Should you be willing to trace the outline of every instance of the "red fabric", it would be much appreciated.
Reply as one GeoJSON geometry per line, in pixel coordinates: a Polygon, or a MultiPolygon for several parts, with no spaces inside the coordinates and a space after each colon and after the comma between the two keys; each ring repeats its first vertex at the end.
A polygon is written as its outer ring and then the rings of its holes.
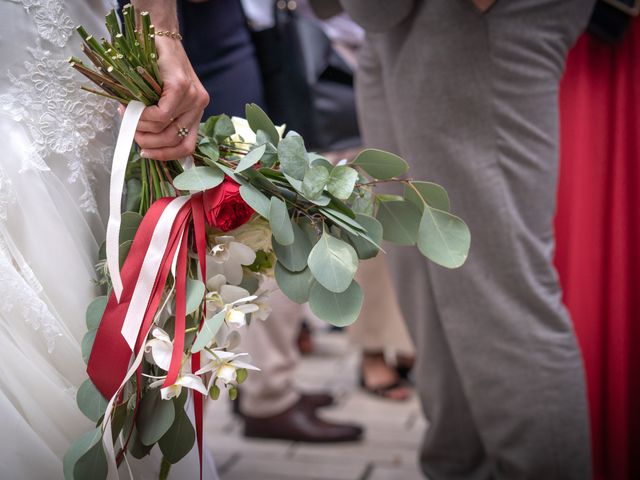
{"type": "Polygon", "coordinates": [[[640,144],[640,21],[636,21],[622,43],[611,47],[586,34],[569,55],[566,73],[561,88],[561,167],[556,225],[557,237],[556,261],[567,305],[572,315],[585,360],[591,413],[595,479],[602,480],[640,478],[640,291],[640,255],[636,252],[640,245],[640,144]]]}

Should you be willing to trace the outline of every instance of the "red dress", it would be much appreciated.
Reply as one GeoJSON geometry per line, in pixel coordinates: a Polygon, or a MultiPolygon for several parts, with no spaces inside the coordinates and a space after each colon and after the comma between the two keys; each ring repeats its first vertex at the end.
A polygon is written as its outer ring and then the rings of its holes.
{"type": "Polygon", "coordinates": [[[572,315],[585,360],[591,412],[595,480],[640,479],[640,20],[636,20],[622,42],[613,47],[587,35],[583,36],[570,54],[561,89],[561,168],[558,199],[556,261],[564,291],[565,301],[572,315]]]}

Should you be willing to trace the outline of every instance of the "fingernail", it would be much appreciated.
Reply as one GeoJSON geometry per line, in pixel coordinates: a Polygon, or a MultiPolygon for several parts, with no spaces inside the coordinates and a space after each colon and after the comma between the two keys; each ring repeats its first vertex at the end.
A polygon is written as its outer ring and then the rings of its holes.
{"type": "Polygon", "coordinates": [[[141,150],[140,152],[140,156],[146,158],[148,158],[148,152],[145,150],[141,150]]]}

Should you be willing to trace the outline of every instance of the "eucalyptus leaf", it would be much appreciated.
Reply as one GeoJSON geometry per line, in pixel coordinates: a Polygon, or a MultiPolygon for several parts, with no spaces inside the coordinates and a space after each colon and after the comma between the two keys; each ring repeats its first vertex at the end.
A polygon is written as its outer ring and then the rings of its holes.
{"type": "Polygon", "coordinates": [[[309,163],[306,151],[302,137],[294,132],[290,132],[278,145],[278,156],[282,171],[294,179],[302,181],[306,172],[309,167],[309,163]]]}
{"type": "Polygon", "coordinates": [[[245,115],[251,129],[257,134],[259,130],[264,131],[272,144],[277,146],[280,140],[280,137],[275,126],[266,113],[256,104],[247,104],[245,108],[245,115]]]}
{"type": "Polygon", "coordinates": [[[279,244],[286,246],[291,245],[294,241],[294,234],[291,222],[286,205],[282,200],[275,196],[270,199],[269,220],[272,232],[274,237],[279,244]]]}
{"type": "Polygon", "coordinates": [[[271,142],[268,135],[262,130],[258,130],[256,133],[256,145],[265,145],[266,147],[265,153],[261,160],[261,164],[263,167],[270,168],[276,163],[277,159],[277,150],[275,146],[271,142]]]}
{"type": "Polygon", "coordinates": [[[125,403],[119,405],[114,408],[113,413],[111,426],[112,434],[112,441],[115,442],[119,435],[122,430],[127,422],[129,415],[133,416],[133,411],[128,409],[126,401],[125,403]]]}
{"type": "Polygon", "coordinates": [[[214,127],[214,137],[219,143],[231,136],[235,133],[235,128],[230,118],[225,114],[219,115],[214,127]]]}
{"type": "Polygon", "coordinates": [[[183,409],[176,413],[176,417],[171,427],[164,436],[160,439],[158,443],[164,458],[173,465],[186,456],[190,452],[194,445],[195,441],[195,432],[190,420],[183,409]]]}
{"type": "Polygon", "coordinates": [[[446,268],[459,268],[466,260],[470,246],[470,232],[466,224],[459,218],[449,213],[426,206],[423,213],[419,228],[418,241],[418,247],[421,253],[434,262],[446,268]]]}
{"type": "Polygon", "coordinates": [[[141,197],[141,183],[139,179],[135,178],[129,178],[126,183],[127,187],[126,192],[125,211],[136,211],[139,209],[141,197]]]}
{"type": "Polygon", "coordinates": [[[357,252],[358,258],[363,260],[375,257],[379,253],[383,235],[383,228],[380,222],[373,217],[361,214],[356,214],[357,221],[366,229],[369,239],[365,239],[359,235],[348,234],[348,237],[351,243],[357,252]]]}
{"type": "Polygon", "coordinates": [[[119,261],[121,270],[127,257],[130,249],[133,242],[130,240],[123,243],[119,246],[119,261]]]}
{"type": "Polygon", "coordinates": [[[136,212],[128,211],[121,214],[121,223],[119,235],[119,244],[127,241],[133,240],[141,222],[143,217],[136,212]]]}
{"type": "Polygon", "coordinates": [[[299,272],[303,270],[307,267],[307,261],[313,245],[310,241],[308,237],[298,224],[293,221],[292,226],[294,237],[294,241],[289,245],[282,245],[278,243],[277,239],[272,238],[272,245],[278,261],[290,271],[295,272],[299,272]]]}
{"type": "Polygon", "coordinates": [[[79,409],[86,417],[96,423],[104,413],[108,403],[89,378],[82,383],[77,392],[76,397],[76,402],[79,409]]]}
{"type": "Polygon", "coordinates": [[[358,171],[348,166],[343,165],[334,167],[330,174],[329,180],[327,184],[327,190],[338,199],[346,200],[350,197],[352,193],[358,178],[358,171]]]}
{"type": "Polygon", "coordinates": [[[107,459],[102,442],[97,442],[83,455],[76,461],[73,471],[74,471],[73,475],[74,479],[78,480],[102,478],[106,478],[108,472],[107,459]]]}
{"type": "Polygon", "coordinates": [[[138,415],[136,421],[140,441],[144,445],[149,446],[155,444],[170,428],[175,418],[175,411],[173,402],[161,399],[160,389],[151,389],[144,394],[140,403],[138,415]]]}
{"type": "Polygon", "coordinates": [[[309,305],[312,312],[321,319],[333,325],[341,327],[347,326],[351,324],[358,318],[363,302],[363,294],[361,289],[356,281],[352,281],[348,288],[339,294],[328,290],[318,283],[314,283],[311,289],[309,299],[309,305]]]}
{"type": "Polygon", "coordinates": [[[209,142],[210,143],[205,143],[198,146],[198,151],[203,155],[213,162],[217,162],[220,156],[219,147],[217,143],[213,143],[209,142]]]}
{"type": "Polygon", "coordinates": [[[441,186],[432,182],[412,181],[411,185],[406,185],[404,189],[404,199],[412,203],[417,206],[421,213],[424,211],[425,204],[442,211],[450,212],[450,203],[448,195],[445,189],[441,186]]]}
{"type": "MultiPolygon", "coordinates": [[[[93,447],[102,443],[102,429],[99,427],[85,433],[72,444],[65,454],[63,460],[63,468],[65,480],[73,480],[76,478],[74,474],[76,464],[81,457],[92,449],[93,447]]],[[[102,477],[106,477],[106,473],[102,477]]]]}
{"type": "Polygon", "coordinates": [[[222,310],[206,320],[196,338],[191,349],[191,353],[197,353],[206,347],[213,339],[222,325],[226,312],[222,310]]]}
{"type": "Polygon", "coordinates": [[[86,332],[82,339],[81,346],[81,351],[82,357],[86,365],[88,363],[91,353],[97,332],[95,328],[86,332]]]}
{"type": "Polygon", "coordinates": [[[335,166],[325,158],[315,153],[309,152],[308,157],[311,166],[322,166],[326,168],[330,172],[335,166]]]}
{"type": "Polygon", "coordinates": [[[381,203],[376,217],[383,227],[383,238],[399,245],[405,245],[410,246],[415,244],[417,239],[419,226],[421,218],[418,209],[411,203],[404,201],[392,201],[381,203]]]}
{"type": "Polygon", "coordinates": [[[352,164],[359,167],[372,177],[376,179],[387,179],[400,176],[408,170],[408,164],[400,157],[391,153],[376,149],[365,149],[358,154],[352,164]]]}
{"type": "Polygon", "coordinates": [[[349,202],[355,214],[359,213],[371,216],[374,214],[375,208],[374,196],[370,187],[361,187],[355,191],[353,197],[349,202]]]}
{"type": "Polygon", "coordinates": [[[259,162],[262,158],[266,150],[266,145],[262,145],[252,150],[243,157],[238,164],[235,170],[236,173],[239,173],[247,169],[252,167],[259,162]]]}
{"type": "Polygon", "coordinates": [[[91,302],[87,308],[85,317],[87,329],[91,330],[99,327],[101,320],[107,305],[108,299],[106,296],[101,296],[96,298],[91,302]]]}
{"type": "Polygon", "coordinates": [[[330,173],[325,166],[313,166],[305,173],[302,185],[302,192],[305,197],[309,199],[315,199],[322,193],[329,180],[330,173]]]}
{"type": "Polygon", "coordinates": [[[200,306],[203,300],[204,296],[206,292],[206,288],[203,282],[197,279],[187,278],[186,285],[186,314],[188,315],[196,311],[200,306]]]}
{"type": "Polygon", "coordinates": [[[375,199],[379,202],[388,202],[401,201],[405,200],[404,196],[393,194],[377,194],[375,199]]]}
{"type": "Polygon", "coordinates": [[[251,208],[264,218],[268,220],[269,218],[270,200],[261,191],[249,184],[241,185],[239,191],[242,198],[251,208]]]}
{"type": "Polygon", "coordinates": [[[145,445],[141,442],[140,438],[140,434],[138,429],[134,427],[129,444],[129,452],[134,458],[141,459],[148,455],[151,451],[154,445],[145,445]]]}
{"type": "Polygon", "coordinates": [[[234,170],[220,163],[216,163],[213,168],[222,170],[223,173],[232,179],[239,184],[244,186],[248,182],[240,175],[236,174],[234,170]]]}
{"type": "Polygon", "coordinates": [[[282,293],[295,303],[302,304],[308,301],[311,287],[314,282],[313,276],[308,268],[306,268],[300,272],[293,272],[288,270],[278,261],[275,268],[275,279],[282,293]]]}
{"type": "Polygon", "coordinates": [[[325,231],[310,253],[308,260],[308,265],[314,277],[322,286],[331,291],[337,293],[345,291],[352,282],[358,266],[358,258],[356,252],[352,246],[345,242],[336,238],[325,231]]]}
{"type": "Polygon", "coordinates": [[[333,210],[328,208],[320,208],[320,211],[339,226],[348,230],[353,233],[360,232],[365,232],[365,230],[355,219],[348,216],[337,210],[333,210]],[[346,224],[348,228],[344,228],[346,224]]]}
{"type": "Polygon", "coordinates": [[[197,166],[185,171],[174,178],[173,184],[178,190],[193,191],[204,191],[215,187],[221,184],[224,179],[224,173],[218,168],[207,166],[197,166]]]}

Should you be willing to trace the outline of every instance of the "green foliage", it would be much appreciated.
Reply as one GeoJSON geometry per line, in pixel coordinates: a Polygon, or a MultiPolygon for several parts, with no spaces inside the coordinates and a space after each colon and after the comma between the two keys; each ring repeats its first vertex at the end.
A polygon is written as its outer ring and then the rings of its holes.
{"type": "Polygon", "coordinates": [[[272,240],[272,245],[278,261],[291,272],[299,272],[305,269],[307,265],[307,260],[311,251],[312,247],[309,236],[305,234],[298,224],[292,222],[293,238],[293,242],[289,245],[281,245],[274,236],[272,240]]]}
{"type": "Polygon", "coordinates": [[[309,162],[303,140],[301,136],[294,132],[290,132],[287,136],[281,140],[278,146],[278,156],[283,173],[296,180],[302,181],[306,172],[309,168],[309,162]]]}
{"type": "Polygon", "coordinates": [[[326,289],[320,283],[314,283],[311,289],[309,300],[309,305],[313,313],[322,319],[333,325],[341,327],[347,326],[351,324],[357,319],[361,309],[363,300],[363,294],[361,289],[357,282],[353,281],[347,289],[339,294],[326,289]]]}
{"type": "Polygon", "coordinates": [[[367,259],[375,257],[381,249],[379,247],[383,238],[383,228],[381,223],[373,217],[361,214],[356,214],[356,218],[359,224],[365,228],[367,233],[368,239],[363,238],[361,235],[356,235],[349,233],[347,233],[350,242],[356,250],[359,259],[367,259]]]}
{"type": "Polygon", "coordinates": [[[173,402],[161,399],[160,389],[151,389],[144,394],[140,403],[138,415],[136,419],[136,425],[140,442],[146,446],[150,446],[158,442],[167,432],[171,427],[175,419],[175,411],[173,402]]]}
{"type": "Polygon", "coordinates": [[[252,167],[260,161],[264,155],[266,150],[266,145],[262,145],[252,150],[243,157],[238,164],[235,170],[236,173],[240,173],[245,170],[252,167]]]}
{"type": "Polygon", "coordinates": [[[206,287],[202,281],[190,278],[187,278],[186,285],[186,314],[188,315],[194,312],[199,308],[202,303],[204,296],[206,292],[206,287]]]}
{"type": "Polygon", "coordinates": [[[293,272],[284,267],[279,261],[275,268],[275,278],[277,283],[283,294],[296,303],[301,304],[308,302],[310,292],[314,279],[308,267],[299,272],[293,272]]]}
{"type": "Polygon", "coordinates": [[[270,199],[269,220],[274,239],[281,245],[286,246],[290,245],[294,243],[294,233],[291,220],[290,220],[286,204],[281,200],[275,196],[270,199]]]}
{"type": "Polygon", "coordinates": [[[105,454],[102,445],[102,431],[99,426],[83,435],[73,443],[66,453],[63,460],[63,468],[65,480],[89,480],[97,478],[106,478],[108,468],[105,454]]]}
{"type": "Polygon", "coordinates": [[[164,457],[169,463],[174,464],[178,462],[188,454],[194,446],[195,440],[195,431],[185,411],[182,409],[177,411],[173,423],[170,428],[158,442],[161,451],[164,457]]]}
{"type": "Polygon", "coordinates": [[[77,392],[76,397],[76,401],[79,409],[85,416],[94,422],[97,422],[98,420],[104,413],[108,402],[97,389],[89,378],[82,383],[77,392]]]}
{"type": "Polygon", "coordinates": [[[222,325],[226,313],[224,310],[217,313],[213,316],[205,320],[201,329],[196,338],[191,349],[191,353],[197,353],[206,347],[213,339],[222,325]]]}
{"type": "Polygon", "coordinates": [[[85,317],[87,329],[91,330],[98,328],[105,310],[107,304],[108,298],[105,296],[101,296],[96,298],[91,302],[87,308],[85,317]]]}
{"type": "Polygon", "coordinates": [[[323,191],[329,180],[330,175],[329,171],[325,166],[317,165],[318,166],[313,166],[305,173],[302,184],[302,192],[305,197],[311,200],[317,198],[323,191]]]}
{"type": "Polygon", "coordinates": [[[255,187],[249,184],[245,184],[240,187],[239,191],[241,196],[248,205],[255,211],[264,218],[268,220],[269,219],[270,201],[268,197],[255,187]]]}
{"type": "Polygon", "coordinates": [[[335,197],[342,200],[348,199],[351,195],[355,186],[358,176],[357,171],[350,167],[342,165],[334,167],[330,174],[329,180],[327,184],[327,190],[335,197]]]}
{"type": "Polygon", "coordinates": [[[261,130],[265,133],[271,143],[277,146],[279,142],[279,135],[273,123],[262,109],[257,104],[246,104],[245,110],[246,118],[251,129],[257,134],[261,130]]]}
{"type": "Polygon", "coordinates": [[[173,184],[177,189],[187,191],[204,191],[215,187],[219,185],[223,182],[224,176],[223,172],[218,168],[207,166],[198,166],[185,171],[179,175],[174,179],[173,184]]]}
{"type": "Polygon", "coordinates": [[[459,268],[466,260],[470,246],[470,233],[466,224],[459,218],[449,213],[426,206],[423,213],[419,228],[418,247],[421,253],[434,262],[446,268],[459,268]]]}
{"type": "Polygon", "coordinates": [[[119,235],[119,242],[122,243],[133,240],[143,217],[137,212],[128,211],[121,214],[121,225],[119,235]]]}
{"type": "Polygon", "coordinates": [[[416,207],[411,203],[404,201],[390,201],[380,203],[376,219],[382,224],[384,231],[383,238],[394,243],[401,245],[415,245],[417,239],[420,220],[420,213],[416,207]]]}
{"type": "Polygon", "coordinates": [[[97,329],[93,329],[88,331],[87,331],[82,340],[81,345],[81,352],[83,360],[87,365],[91,354],[91,353],[97,332],[97,329]]]}
{"type": "Polygon", "coordinates": [[[308,265],[314,278],[325,288],[332,292],[339,293],[345,291],[350,285],[356,272],[358,264],[358,258],[356,252],[352,246],[343,241],[336,238],[325,231],[310,253],[308,260],[308,265]]]}
{"type": "Polygon", "coordinates": [[[404,194],[404,199],[414,204],[423,213],[425,205],[446,212],[450,211],[450,203],[448,195],[445,189],[441,186],[431,182],[411,181],[409,185],[405,185],[404,194]]]}
{"type": "Polygon", "coordinates": [[[359,153],[352,164],[359,167],[370,176],[376,179],[388,179],[400,176],[408,171],[408,164],[401,158],[394,154],[380,150],[374,149],[365,149],[359,153]]]}

